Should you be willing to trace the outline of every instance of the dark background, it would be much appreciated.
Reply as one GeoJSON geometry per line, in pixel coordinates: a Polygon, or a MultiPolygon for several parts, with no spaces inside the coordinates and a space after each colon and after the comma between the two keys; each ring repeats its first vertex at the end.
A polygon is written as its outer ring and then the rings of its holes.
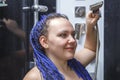
{"type": "Polygon", "coordinates": [[[104,79],[107,80],[120,80],[120,30],[119,32],[120,28],[120,0],[104,0],[105,5],[104,16],[105,14],[104,19],[105,17],[104,24],[104,79]]]}
{"type": "MultiPolygon", "coordinates": [[[[28,7],[33,5],[33,1],[35,0],[6,0],[6,3],[9,5],[6,7],[0,7],[0,20],[2,20],[4,18],[8,19],[12,19],[16,21],[19,25],[19,28],[25,31],[26,33],[26,44],[24,44],[23,40],[22,40],[17,36],[8,30],[4,24],[1,28],[0,26],[0,80],[22,80],[22,79],[26,73],[30,68],[29,67],[29,62],[34,60],[33,59],[33,58],[29,51],[29,47],[28,49],[29,43],[29,33],[34,24],[33,17],[33,11],[29,10],[22,10],[23,5],[24,6],[28,6],[28,7]],[[26,51],[26,54],[22,55],[15,54],[14,51],[17,51],[23,49],[23,47],[26,51]],[[24,17],[24,22],[23,20],[24,17]]],[[[46,14],[57,11],[55,10],[56,4],[55,0],[39,0],[39,4],[48,6],[48,11],[44,13],[40,12],[39,15],[46,14]]],[[[1,26],[1,22],[0,24],[1,26]]]]}

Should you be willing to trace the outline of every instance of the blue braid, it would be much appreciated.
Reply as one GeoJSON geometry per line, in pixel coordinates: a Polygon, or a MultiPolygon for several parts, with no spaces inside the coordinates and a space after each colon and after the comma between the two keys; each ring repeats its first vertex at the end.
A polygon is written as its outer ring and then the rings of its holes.
{"type": "Polygon", "coordinates": [[[74,70],[79,77],[82,77],[83,80],[92,80],[92,79],[89,74],[85,68],[80,62],[73,58],[74,59],[72,59],[68,61],[68,65],[74,70]]]}
{"type": "Polygon", "coordinates": [[[41,34],[41,31],[43,28],[42,24],[43,26],[44,22],[45,21],[47,16],[44,15],[40,18],[42,18],[41,21],[38,22],[32,29],[30,35],[30,41],[34,51],[34,56],[36,60],[36,64],[41,73],[42,73],[44,80],[64,80],[63,76],[61,75],[56,67],[53,63],[45,54],[44,50],[42,50],[42,47],[39,42],[39,38],[41,34]]]}
{"type": "MultiPolygon", "coordinates": [[[[42,33],[41,33],[43,29],[45,23],[49,15],[48,16],[44,15],[42,17],[41,15],[41,20],[38,22],[37,23],[32,29],[30,35],[30,41],[34,51],[34,56],[36,60],[36,64],[38,68],[42,74],[42,75],[44,79],[45,80],[65,80],[63,75],[59,72],[57,68],[54,64],[45,54],[45,52],[42,47],[40,43],[39,42],[39,38],[42,33]]],[[[81,64],[81,63],[76,60],[74,58],[70,60],[68,60],[68,65],[75,71],[78,76],[83,78],[83,80],[92,80],[88,73],[85,69],[81,64]]],[[[56,17],[61,17],[66,18],[65,15],[57,14],[56,12],[56,17]]],[[[54,16],[53,17],[54,19],[54,16]]]]}

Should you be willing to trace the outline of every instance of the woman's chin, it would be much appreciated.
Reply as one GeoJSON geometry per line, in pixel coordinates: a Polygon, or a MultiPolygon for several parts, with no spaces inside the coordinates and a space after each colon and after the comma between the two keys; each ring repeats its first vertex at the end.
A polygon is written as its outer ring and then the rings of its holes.
{"type": "Polygon", "coordinates": [[[74,55],[71,55],[67,56],[67,59],[69,60],[74,58],[74,55]]]}

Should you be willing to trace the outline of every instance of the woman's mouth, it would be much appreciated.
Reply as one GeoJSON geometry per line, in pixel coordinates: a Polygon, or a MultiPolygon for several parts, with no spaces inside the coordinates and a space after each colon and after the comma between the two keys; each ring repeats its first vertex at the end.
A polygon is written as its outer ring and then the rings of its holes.
{"type": "Polygon", "coordinates": [[[66,47],[65,49],[69,51],[74,51],[75,48],[73,47],[66,47]]]}

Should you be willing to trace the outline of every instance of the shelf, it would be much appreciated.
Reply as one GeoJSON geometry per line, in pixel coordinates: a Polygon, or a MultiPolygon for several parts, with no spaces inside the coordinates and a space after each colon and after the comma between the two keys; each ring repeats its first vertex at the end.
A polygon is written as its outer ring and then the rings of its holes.
{"type": "Polygon", "coordinates": [[[0,3],[0,7],[4,7],[8,5],[6,4],[0,3]]]}

